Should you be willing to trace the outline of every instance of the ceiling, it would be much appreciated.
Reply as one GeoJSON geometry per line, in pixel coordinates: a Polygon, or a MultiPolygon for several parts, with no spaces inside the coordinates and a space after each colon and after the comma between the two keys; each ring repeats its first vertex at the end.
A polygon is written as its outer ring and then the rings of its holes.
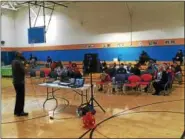
{"type": "Polygon", "coordinates": [[[99,1],[90,2],[86,1],[82,2],[84,1],[77,2],[79,1],[72,2],[74,1],[65,1],[65,2],[54,0],[56,1],[45,1],[43,5],[43,1],[20,1],[16,0],[12,1],[8,0],[10,1],[2,1],[1,4],[1,8],[15,11],[19,10],[20,8],[28,6],[28,2],[32,3],[30,5],[31,7],[40,6],[44,6],[47,8],[52,8],[54,4],[57,6],[65,7],[72,6],[71,9],[73,6],[69,4],[74,3],[76,4],[74,5],[78,5],[82,8],[87,10],[91,10],[90,6],[91,8],[92,6],[96,7],[92,9],[96,9],[98,8],[103,9],[114,9],[112,8],[121,9],[126,7],[121,6],[126,4],[124,3],[127,3],[127,5],[131,11],[136,12],[141,12],[141,11],[145,12],[149,10],[150,11],[160,11],[162,12],[166,10],[164,9],[171,9],[172,11],[175,9],[183,9],[184,11],[184,6],[183,2],[145,2],[136,2],[129,1],[131,2],[121,1],[117,2],[111,1],[107,2],[99,1]]]}
{"type": "Polygon", "coordinates": [[[53,1],[43,1],[45,2],[41,1],[2,1],[1,4],[1,8],[4,9],[10,10],[12,11],[16,11],[23,7],[25,7],[29,5],[28,3],[30,3],[30,7],[35,6],[43,6],[47,8],[52,8],[54,4],[55,5],[56,5],[64,7],[66,7],[67,9],[69,2],[53,1]]]}

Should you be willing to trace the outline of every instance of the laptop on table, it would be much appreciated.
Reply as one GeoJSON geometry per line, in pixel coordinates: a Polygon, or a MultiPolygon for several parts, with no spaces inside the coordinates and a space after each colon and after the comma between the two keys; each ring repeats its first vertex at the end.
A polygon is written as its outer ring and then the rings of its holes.
{"type": "Polygon", "coordinates": [[[79,88],[84,86],[85,79],[83,78],[77,78],[76,80],[75,78],[75,83],[70,85],[69,86],[69,87],[74,88],[79,88]]]}

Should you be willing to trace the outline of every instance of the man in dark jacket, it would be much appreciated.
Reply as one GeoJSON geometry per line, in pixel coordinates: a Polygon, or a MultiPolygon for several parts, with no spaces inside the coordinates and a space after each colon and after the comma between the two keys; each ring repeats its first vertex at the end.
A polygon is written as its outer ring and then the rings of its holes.
{"type": "Polygon", "coordinates": [[[153,84],[154,90],[155,88],[155,93],[151,95],[159,95],[162,90],[163,90],[164,86],[168,81],[168,75],[166,71],[164,66],[160,68],[160,71],[162,71],[162,78],[158,81],[156,80],[153,84]]]}
{"type": "Polygon", "coordinates": [[[139,68],[141,66],[139,64],[135,64],[134,67],[133,69],[132,67],[131,73],[133,73],[135,75],[140,76],[141,74],[141,72],[139,68]]]}
{"type": "Polygon", "coordinates": [[[182,50],[179,50],[176,55],[172,60],[174,61],[172,62],[179,61],[180,61],[180,65],[182,65],[183,61],[183,54],[182,50]]]}
{"type": "Polygon", "coordinates": [[[24,65],[22,60],[22,56],[20,52],[17,52],[15,60],[12,61],[12,69],[13,83],[16,93],[16,100],[14,112],[14,115],[19,116],[28,116],[28,113],[25,113],[24,110],[25,93],[25,72],[24,65]]]}
{"type": "Polygon", "coordinates": [[[126,74],[127,72],[125,68],[124,69],[124,64],[122,62],[119,68],[118,68],[116,73],[119,74],[126,74]]]}

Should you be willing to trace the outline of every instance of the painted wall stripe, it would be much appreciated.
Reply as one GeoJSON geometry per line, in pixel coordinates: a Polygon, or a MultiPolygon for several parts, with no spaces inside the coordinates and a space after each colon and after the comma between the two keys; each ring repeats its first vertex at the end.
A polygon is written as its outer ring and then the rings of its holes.
{"type": "Polygon", "coordinates": [[[1,51],[37,51],[60,50],[71,50],[88,49],[106,48],[113,48],[117,47],[117,48],[121,47],[141,47],[160,46],[167,46],[180,45],[184,45],[184,38],[180,38],[176,39],[171,39],[153,40],[134,41],[131,46],[130,43],[131,42],[127,42],[121,43],[121,42],[103,43],[98,43],[84,44],[66,45],[47,46],[38,46],[30,47],[32,46],[26,47],[1,47],[1,51]]]}

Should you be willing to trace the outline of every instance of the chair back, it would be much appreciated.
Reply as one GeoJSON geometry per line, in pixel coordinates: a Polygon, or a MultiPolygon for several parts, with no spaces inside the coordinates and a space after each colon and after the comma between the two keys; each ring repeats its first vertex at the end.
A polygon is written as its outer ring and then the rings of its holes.
{"type": "Polygon", "coordinates": [[[119,81],[124,82],[126,79],[126,75],[124,74],[116,74],[115,79],[115,81],[119,81]]]}
{"type": "Polygon", "coordinates": [[[141,80],[145,82],[149,82],[152,81],[152,75],[150,74],[145,74],[141,75],[141,80]]]}
{"type": "Polygon", "coordinates": [[[128,81],[131,83],[136,83],[141,81],[141,78],[139,76],[135,75],[132,75],[128,77],[128,81]]]}

